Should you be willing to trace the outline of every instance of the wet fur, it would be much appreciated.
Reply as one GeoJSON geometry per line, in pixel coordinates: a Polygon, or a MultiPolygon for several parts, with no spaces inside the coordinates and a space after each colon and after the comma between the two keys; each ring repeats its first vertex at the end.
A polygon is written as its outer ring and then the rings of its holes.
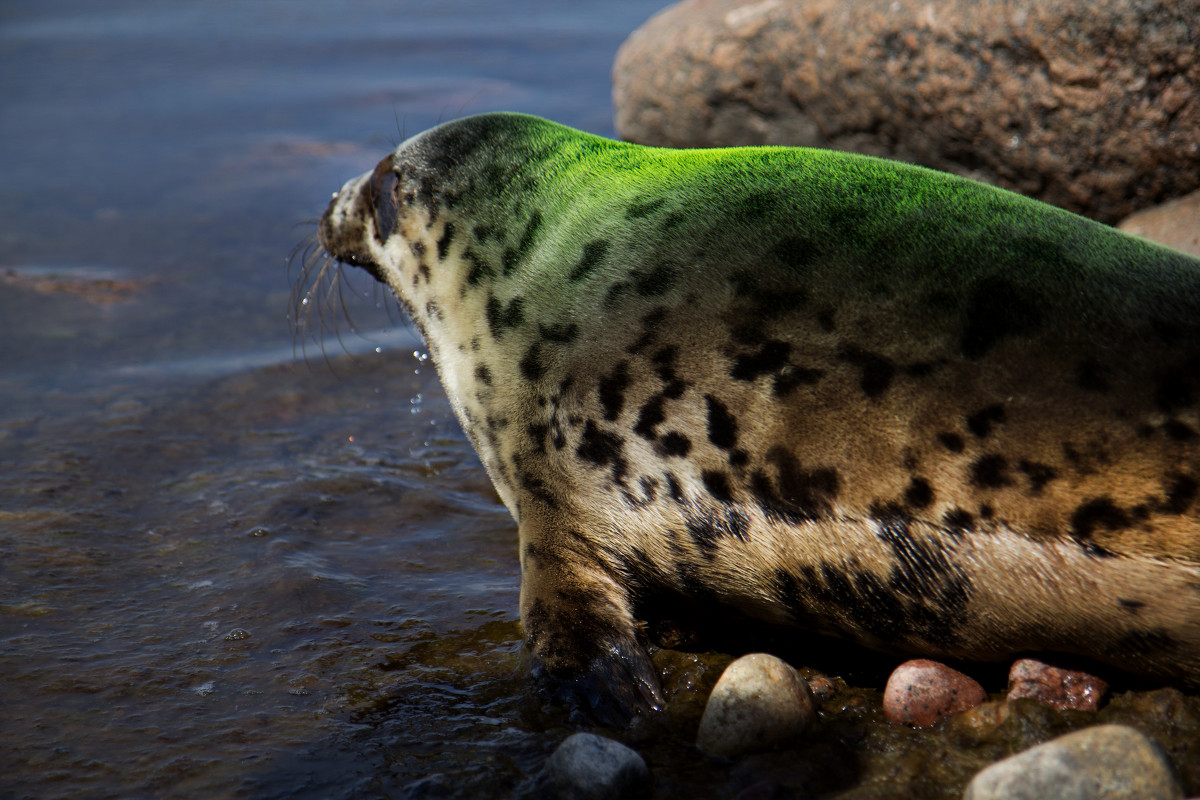
{"type": "Polygon", "coordinates": [[[1200,262],[1042,204],[959,178],[864,157],[779,148],[674,152],[610,142],[524,115],[492,114],[451,122],[405,142],[375,170],[345,185],[321,220],[319,242],[333,258],[365,268],[393,290],[425,337],[456,413],[520,529],[522,624],[539,669],[600,709],[624,714],[661,705],[657,676],[634,632],[632,606],[643,592],[664,590],[728,605],[758,618],[843,635],[874,647],[938,656],[993,659],[1030,651],[1077,652],[1155,678],[1196,686],[1200,669],[1200,262]]]}

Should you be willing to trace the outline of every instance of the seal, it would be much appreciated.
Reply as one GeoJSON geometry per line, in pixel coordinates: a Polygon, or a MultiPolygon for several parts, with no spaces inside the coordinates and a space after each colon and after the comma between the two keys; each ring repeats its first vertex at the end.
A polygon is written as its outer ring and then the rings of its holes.
{"type": "Polygon", "coordinates": [[[928,656],[991,660],[1029,652],[1078,653],[1157,680],[1196,687],[1200,679],[1200,261],[1053,207],[966,179],[871,157],[800,148],[659,149],[598,138],[536,117],[501,112],[460,119],[415,136],[335,195],[318,227],[326,257],[366,269],[392,289],[424,336],[456,414],[519,528],[522,627],[538,673],[601,712],[627,715],[662,706],[658,676],[635,631],[634,606],[651,592],[668,592],[726,606],[759,619],[847,637],[872,647],[928,656]]]}

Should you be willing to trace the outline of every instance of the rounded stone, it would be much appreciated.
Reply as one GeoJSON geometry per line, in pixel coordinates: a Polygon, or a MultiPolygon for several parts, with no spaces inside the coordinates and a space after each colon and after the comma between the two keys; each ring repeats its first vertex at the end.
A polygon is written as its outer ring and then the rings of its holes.
{"type": "Polygon", "coordinates": [[[590,733],[576,733],[566,739],[547,760],[539,779],[537,797],[555,800],[616,800],[649,796],[652,777],[644,759],[634,750],[618,742],[590,733]]]}
{"type": "Polygon", "coordinates": [[[1064,669],[1032,659],[1020,659],[1012,665],[1009,675],[1009,689],[1006,699],[1013,700],[1031,698],[1060,710],[1070,710],[1097,711],[1109,687],[1105,681],[1084,671],[1064,669]]]}
{"type": "Polygon", "coordinates": [[[986,693],[980,684],[968,676],[941,663],[924,659],[916,659],[901,664],[889,677],[883,696],[883,710],[889,721],[921,727],[930,725],[949,715],[980,705],[986,700],[986,693]]]}
{"type": "Polygon", "coordinates": [[[622,137],[638,143],[686,147],[767,144],[816,146],[886,156],[984,180],[1111,223],[1138,209],[1182,195],[1200,186],[1200,57],[1196,48],[1200,0],[1097,0],[1085,4],[1069,0],[854,0],[685,0],[657,14],[629,37],[617,55],[613,73],[617,128],[622,137]]]}
{"type": "Polygon", "coordinates": [[[811,695],[806,682],[791,666],[770,654],[756,653],[740,657],[726,668],[710,696],[700,723],[697,739],[697,747],[710,756],[731,757],[768,748],[801,734],[815,721],[816,713],[811,695]]]}
{"type": "Polygon", "coordinates": [[[1156,745],[1136,730],[1122,725],[1099,725],[1074,732],[1026,750],[987,767],[972,779],[964,794],[964,800],[1039,800],[1044,797],[1068,800],[1180,800],[1182,793],[1163,755],[1156,745]]]}

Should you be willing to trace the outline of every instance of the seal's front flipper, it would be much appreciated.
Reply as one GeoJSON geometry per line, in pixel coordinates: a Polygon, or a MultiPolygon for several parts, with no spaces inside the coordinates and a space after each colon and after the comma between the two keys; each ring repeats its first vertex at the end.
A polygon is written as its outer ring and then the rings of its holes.
{"type": "Polygon", "coordinates": [[[662,710],[664,704],[658,673],[645,649],[636,640],[624,645],[612,646],[609,651],[595,658],[581,670],[557,675],[551,673],[540,660],[534,662],[534,679],[558,701],[571,708],[572,712],[598,724],[610,727],[624,727],[636,716],[662,710]]]}
{"type": "Polygon", "coordinates": [[[535,677],[557,697],[602,724],[622,727],[635,716],[663,708],[659,676],[644,646],[636,638],[628,594],[588,552],[583,540],[572,534],[560,535],[550,542],[545,535],[532,535],[525,521],[521,522],[522,558],[521,615],[526,643],[533,656],[535,677]]]}

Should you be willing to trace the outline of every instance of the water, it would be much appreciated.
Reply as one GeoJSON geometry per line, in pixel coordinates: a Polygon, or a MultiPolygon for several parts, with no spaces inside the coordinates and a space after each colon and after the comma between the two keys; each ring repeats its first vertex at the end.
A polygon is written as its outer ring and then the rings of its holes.
{"type": "MultiPolygon", "coordinates": [[[[533,693],[518,640],[516,530],[455,422],[420,343],[366,275],[356,275],[309,316],[296,338],[287,255],[310,236],[330,194],[408,135],[465,112],[508,109],[535,113],[610,136],[609,68],[619,42],[667,0],[585,4],[288,0],[5,0],[0,5],[0,763],[0,798],[249,798],[512,797],[524,793],[544,758],[574,728],[569,716],[533,693]]],[[[730,764],[703,758],[692,745],[703,701],[730,655],[657,651],[669,708],[620,736],[644,754],[655,775],[655,798],[727,798],[767,779],[799,796],[953,798],[983,764],[1067,730],[1100,721],[1132,724],[1157,738],[1190,794],[1200,794],[1200,698],[1169,690],[1124,693],[1096,716],[1057,713],[1032,703],[992,703],[932,731],[890,725],[881,717],[879,688],[891,662],[793,635],[769,644],[801,664],[860,681],[822,701],[819,731],[789,748],[730,764]]],[[[1003,692],[1003,668],[986,688],[1003,692]]]]}
{"type": "Polygon", "coordinates": [[[360,275],[342,288],[355,333],[340,308],[326,308],[297,340],[290,310],[289,252],[309,235],[332,190],[373,164],[402,137],[463,113],[502,109],[532,112],[610,136],[609,70],[617,45],[663,1],[570,6],[546,2],[332,3],[303,0],[197,2],[9,0],[0,7],[0,478],[0,797],[350,797],[434,793],[504,797],[545,757],[563,720],[531,694],[519,647],[515,529],[453,419],[421,345],[370,280],[360,275]]]}

